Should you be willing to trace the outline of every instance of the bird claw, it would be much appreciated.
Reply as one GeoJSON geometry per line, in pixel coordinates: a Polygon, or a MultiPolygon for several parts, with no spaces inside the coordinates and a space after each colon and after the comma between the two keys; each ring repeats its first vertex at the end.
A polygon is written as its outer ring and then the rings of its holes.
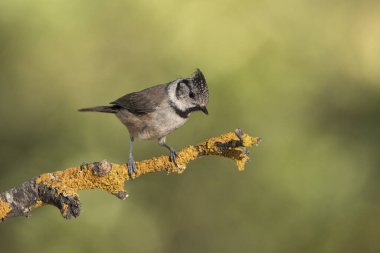
{"type": "Polygon", "coordinates": [[[176,157],[178,157],[178,153],[173,149],[170,149],[170,153],[169,157],[170,161],[174,163],[176,166],[177,168],[178,166],[176,161],[176,157]]]}
{"type": "Polygon", "coordinates": [[[128,173],[131,178],[133,178],[133,173],[135,172],[136,168],[135,162],[133,158],[134,157],[129,157],[129,159],[127,165],[128,169],[128,173]]]}

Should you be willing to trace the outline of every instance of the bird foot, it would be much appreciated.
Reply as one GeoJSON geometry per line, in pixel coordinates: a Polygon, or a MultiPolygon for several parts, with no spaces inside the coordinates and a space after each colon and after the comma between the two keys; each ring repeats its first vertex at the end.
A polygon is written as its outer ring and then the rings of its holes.
{"type": "Polygon", "coordinates": [[[178,153],[173,149],[170,149],[170,153],[169,157],[170,161],[174,163],[176,166],[177,168],[178,166],[176,161],[176,157],[178,157],[178,153]]]}
{"type": "Polygon", "coordinates": [[[133,173],[135,172],[136,168],[135,162],[133,158],[133,157],[130,156],[127,164],[128,169],[128,173],[131,178],[133,178],[133,173]]]}

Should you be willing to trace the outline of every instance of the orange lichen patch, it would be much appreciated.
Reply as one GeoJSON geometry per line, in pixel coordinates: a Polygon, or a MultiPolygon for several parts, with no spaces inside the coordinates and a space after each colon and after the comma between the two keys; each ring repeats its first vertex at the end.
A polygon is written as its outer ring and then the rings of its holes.
{"type": "Polygon", "coordinates": [[[186,164],[195,159],[199,156],[199,152],[197,150],[194,146],[190,146],[178,153],[177,162],[178,168],[174,163],[170,161],[168,156],[154,157],[148,160],[144,160],[140,162],[136,162],[137,169],[135,173],[134,177],[138,177],[141,175],[154,172],[165,171],[169,173],[182,173],[186,167],[186,164]]]}
{"type": "Polygon", "coordinates": [[[235,160],[239,171],[243,171],[245,167],[245,165],[249,160],[249,159],[248,155],[244,155],[239,159],[235,160]]]}
{"type": "Polygon", "coordinates": [[[70,211],[69,206],[68,204],[63,204],[62,209],[62,214],[65,218],[67,216],[70,211]]]}
{"type": "Polygon", "coordinates": [[[39,176],[36,180],[36,184],[42,183],[51,187],[57,190],[57,194],[61,194],[75,196],[78,190],[98,188],[109,192],[113,194],[123,191],[124,183],[128,176],[125,166],[117,165],[112,163],[112,169],[109,173],[104,176],[100,176],[95,174],[92,169],[85,166],[83,167],[79,166],[67,169],[63,171],[59,171],[51,173],[46,173],[39,176]]]}
{"type": "Polygon", "coordinates": [[[239,141],[239,140],[235,133],[231,132],[218,137],[211,138],[197,145],[198,150],[206,155],[221,155],[227,151],[228,151],[228,149],[222,150],[220,149],[219,144],[225,143],[229,143],[230,150],[232,150],[234,146],[236,146],[239,141]]]}
{"type": "MultiPolygon", "coordinates": [[[[200,156],[213,155],[223,156],[235,160],[240,171],[243,170],[245,165],[249,158],[244,148],[259,144],[260,139],[256,137],[252,137],[245,134],[238,136],[234,131],[217,137],[211,138],[195,146],[190,146],[184,149],[178,154],[177,162],[178,168],[174,163],[170,161],[168,156],[155,157],[145,161],[136,162],[136,170],[133,176],[135,178],[148,173],[163,171],[179,173],[183,173],[187,163],[200,157],[200,156]]],[[[130,178],[126,164],[110,164],[104,161],[97,164],[105,164],[110,166],[100,170],[99,174],[93,169],[95,165],[91,164],[74,167],[61,171],[50,173],[46,173],[39,176],[36,180],[37,184],[42,183],[56,190],[57,194],[76,196],[78,195],[78,190],[98,188],[109,192],[116,195],[120,192],[124,192],[124,182],[130,178]]]]}
{"type": "Polygon", "coordinates": [[[217,155],[227,157],[232,159],[236,161],[239,171],[244,170],[244,167],[249,158],[244,148],[252,147],[250,146],[256,145],[262,140],[257,137],[252,137],[244,133],[239,139],[235,132],[230,132],[218,137],[211,138],[202,143],[197,146],[198,150],[206,155],[217,155]],[[226,147],[224,149],[221,145],[226,147]]]}
{"type": "Polygon", "coordinates": [[[193,146],[189,146],[189,147],[184,150],[184,151],[179,154],[178,161],[184,163],[184,164],[195,159],[199,156],[199,151],[193,146]]]}
{"type": "Polygon", "coordinates": [[[44,205],[44,202],[40,200],[36,200],[38,201],[32,206],[30,207],[33,209],[41,206],[44,205]]]}
{"type": "Polygon", "coordinates": [[[157,157],[139,162],[135,163],[138,169],[135,174],[135,177],[148,173],[165,170],[168,172],[182,173],[186,167],[186,164],[193,160],[197,159],[201,154],[202,156],[209,155],[217,155],[230,158],[236,161],[239,171],[243,170],[246,163],[249,159],[248,155],[245,153],[244,148],[256,145],[260,142],[260,138],[256,137],[252,137],[244,133],[239,140],[235,132],[230,132],[218,137],[211,138],[195,146],[190,146],[184,149],[178,154],[177,163],[179,169],[169,160],[168,156],[157,157]],[[224,149],[220,147],[220,144],[224,144],[227,148],[224,149]]]}
{"type": "Polygon", "coordinates": [[[10,204],[0,199],[0,220],[4,219],[7,215],[12,209],[10,204]]]}

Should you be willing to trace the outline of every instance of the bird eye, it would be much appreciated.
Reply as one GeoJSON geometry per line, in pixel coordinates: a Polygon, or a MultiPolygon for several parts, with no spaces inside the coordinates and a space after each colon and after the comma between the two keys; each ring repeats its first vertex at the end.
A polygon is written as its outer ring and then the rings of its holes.
{"type": "Polygon", "coordinates": [[[195,96],[193,92],[190,92],[189,95],[190,98],[194,99],[195,96]]]}

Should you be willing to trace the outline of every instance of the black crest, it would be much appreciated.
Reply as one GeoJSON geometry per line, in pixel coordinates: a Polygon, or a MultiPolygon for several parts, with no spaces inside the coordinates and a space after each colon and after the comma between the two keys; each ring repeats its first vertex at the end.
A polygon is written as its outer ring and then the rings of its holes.
{"type": "Polygon", "coordinates": [[[194,84],[197,86],[201,93],[203,93],[208,92],[208,88],[207,85],[206,80],[203,74],[200,70],[201,69],[196,69],[196,70],[192,77],[194,84]]]}

